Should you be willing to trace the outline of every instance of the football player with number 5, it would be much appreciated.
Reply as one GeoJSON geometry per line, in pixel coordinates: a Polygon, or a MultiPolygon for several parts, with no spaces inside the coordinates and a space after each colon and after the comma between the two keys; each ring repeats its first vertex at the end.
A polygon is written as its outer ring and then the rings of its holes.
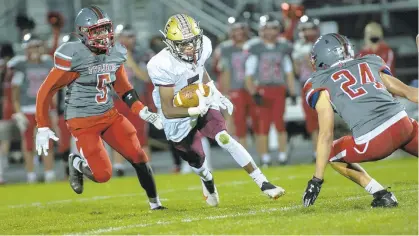
{"type": "Polygon", "coordinates": [[[95,182],[101,183],[109,180],[112,174],[112,166],[103,144],[102,139],[129,161],[135,170],[141,185],[147,193],[151,209],[165,209],[160,203],[148,158],[144,152],[136,135],[136,131],[132,124],[114,108],[113,99],[108,95],[113,88],[118,95],[130,108],[132,112],[161,129],[162,125],[157,114],[149,112],[147,107],[140,102],[137,94],[129,82],[124,66],[127,56],[127,51],[120,43],[114,43],[114,38],[112,22],[104,11],[94,5],[81,10],[75,19],[76,31],[81,40],[65,43],[58,48],[54,55],[54,67],[39,90],[36,103],[36,118],[38,129],[36,137],[36,148],[39,154],[48,152],[49,146],[49,139],[58,140],[51,128],[48,113],[52,96],[61,88],[67,86],[65,105],[65,117],[69,130],[76,140],[77,147],[81,156],[70,154],[69,159],[69,179],[72,189],[78,194],[83,193],[83,175],[95,182]]]}
{"type": "Polygon", "coordinates": [[[328,34],[320,37],[314,45],[311,54],[311,62],[315,71],[304,86],[306,97],[306,102],[317,111],[319,124],[319,136],[317,146],[316,170],[314,176],[309,182],[303,197],[303,203],[306,207],[313,204],[319,194],[324,178],[324,171],[328,163],[338,172],[361,186],[374,197],[371,207],[393,207],[399,205],[395,196],[375,180],[357,163],[375,161],[385,158],[398,149],[401,149],[417,157],[418,153],[418,122],[409,118],[404,108],[393,95],[403,97],[418,104],[418,89],[406,85],[392,75],[390,69],[381,58],[375,55],[369,55],[355,59],[352,45],[346,37],[338,34],[328,34]],[[334,111],[348,124],[352,132],[352,136],[345,136],[333,142],[334,111]]]}

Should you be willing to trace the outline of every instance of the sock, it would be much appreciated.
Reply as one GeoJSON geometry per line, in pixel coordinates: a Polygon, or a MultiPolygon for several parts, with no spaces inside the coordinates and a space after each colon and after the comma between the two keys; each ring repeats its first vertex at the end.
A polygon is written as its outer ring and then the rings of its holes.
{"type": "Polygon", "coordinates": [[[123,164],[121,163],[115,163],[114,165],[115,169],[120,170],[124,170],[125,169],[123,164]]]}
{"type": "Polygon", "coordinates": [[[221,131],[223,132],[218,133],[215,138],[220,147],[221,147],[229,153],[240,166],[243,167],[249,164],[249,162],[253,164],[253,166],[256,166],[253,160],[253,159],[244,147],[229,135],[226,131],[221,131]]]}
{"type": "Polygon", "coordinates": [[[265,163],[270,163],[271,161],[271,156],[267,153],[266,153],[262,155],[262,162],[265,163]]]}
{"type": "Polygon", "coordinates": [[[154,198],[149,198],[149,204],[151,209],[154,209],[162,205],[160,201],[158,196],[154,198]]]}
{"type": "Polygon", "coordinates": [[[30,183],[32,183],[36,182],[36,173],[34,172],[28,172],[27,175],[27,181],[30,183]]]}
{"type": "Polygon", "coordinates": [[[373,194],[381,190],[384,190],[384,187],[380,184],[374,179],[371,179],[371,180],[367,185],[365,188],[366,191],[372,195],[373,194]]]}
{"type": "Polygon", "coordinates": [[[264,175],[259,168],[258,168],[253,171],[253,172],[249,174],[250,176],[255,182],[259,187],[260,189],[262,186],[263,182],[268,182],[268,181],[264,175]]]}
{"type": "Polygon", "coordinates": [[[73,159],[73,163],[72,163],[74,167],[75,168],[81,173],[83,173],[81,169],[81,165],[79,165],[83,162],[83,158],[82,160],[79,156],[77,156],[73,159]]]}
{"type": "Polygon", "coordinates": [[[149,164],[150,163],[131,163],[135,170],[137,174],[140,184],[146,192],[147,195],[149,199],[152,199],[157,198],[157,192],[152,170],[149,164]]]}
{"type": "Polygon", "coordinates": [[[4,165],[7,160],[6,159],[4,156],[0,156],[0,182],[3,182],[3,174],[4,166],[6,165],[4,165]]]}
{"type": "Polygon", "coordinates": [[[45,182],[51,182],[55,180],[55,172],[52,170],[47,170],[49,171],[45,171],[44,176],[45,174],[45,182]]]}
{"type": "Polygon", "coordinates": [[[279,157],[279,161],[286,161],[287,160],[287,156],[286,152],[279,152],[278,159],[279,157]]]}
{"type": "Polygon", "coordinates": [[[202,144],[205,155],[206,163],[207,168],[211,170],[212,169],[211,166],[211,152],[209,140],[205,137],[201,139],[202,144]]]}
{"type": "Polygon", "coordinates": [[[203,164],[199,169],[192,167],[191,168],[196,174],[200,176],[203,181],[209,181],[213,179],[212,173],[211,173],[207,167],[206,163],[206,159],[203,164]]]}

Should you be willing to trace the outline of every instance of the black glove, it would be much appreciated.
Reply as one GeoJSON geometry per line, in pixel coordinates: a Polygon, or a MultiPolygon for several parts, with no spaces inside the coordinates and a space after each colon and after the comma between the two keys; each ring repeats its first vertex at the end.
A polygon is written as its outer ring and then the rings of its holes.
{"type": "Polygon", "coordinates": [[[263,104],[263,100],[262,96],[258,93],[256,93],[253,95],[253,99],[256,104],[260,106],[261,105],[263,104]]]}
{"type": "Polygon", "coordinates": [[[303,196],[303,203],[304,207],[308,207],[311,205],[313,205],[319,194],[321,189],[322,183],[325,181],[321,179],[319,179],[313,176],[313,178],[312,179],[308,181],[308,183],[307,187],[303,196]]]}
{"type": "Polygon", "coordinates": [[[297,97],[294,95],[292,95],[290,96],[291,100],[291,105],[293,105],[293,106],[297,105],[297,97]]]}

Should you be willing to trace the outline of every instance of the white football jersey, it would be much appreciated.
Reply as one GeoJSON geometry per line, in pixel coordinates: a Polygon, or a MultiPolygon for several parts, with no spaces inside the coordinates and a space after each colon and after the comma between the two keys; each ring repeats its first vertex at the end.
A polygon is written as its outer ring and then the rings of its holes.
{"type": "Polygon", "coordinates": [[[162,119],[164,129],[167,139],[175,142],[179,142],[188,135],[189,132],[195,127],[198,117],[191,117],[168,119],[164,116],[161,107],[161,100],[159,92],[159,86],[169,86],[174,88],[174,96],[184,87],[190,84],[197,83],[202,83],[205,68],[204,66],[206,61],[210,56],[212,52],[212,47],[210,39],[204,35],[203,38],[203,48],[201,56],[196,65],[182,61],[174,57],[167,48],[161,51],[153,57],[150,60],[147,65],[147,69],[151,80],[154,85],[153,95],[153,99],[161,119],[162,119]]]}

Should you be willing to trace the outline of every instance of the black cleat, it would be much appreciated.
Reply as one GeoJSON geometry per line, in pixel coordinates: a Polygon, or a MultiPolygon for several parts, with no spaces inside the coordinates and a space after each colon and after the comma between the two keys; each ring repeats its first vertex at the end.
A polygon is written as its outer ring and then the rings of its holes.
{"type": "Polygon", "coordinates": [[[373,194],[374,199],[371,204],[371,205],[373,208],[380,207],[384,207],[388,208],[390,207],[394,207],[398,206],[398,202],[396,198],[393,193],[386,190],[381,190],[373,194]]]}
{"type": "Polygon", "coordinates": [[[163,206],[159,206],[150,210],[167,210],[169,209],[163,206]]]}
{"type": "Polygon", "coordinates": [[[69,176],[69,180],[71,188],[78,194],[81,194],[83,191],[83,174],[78,171],[73,165],[73,161],[75,157],[81,157],[75,154],[70,154],[68,158],[69,176]]]}

